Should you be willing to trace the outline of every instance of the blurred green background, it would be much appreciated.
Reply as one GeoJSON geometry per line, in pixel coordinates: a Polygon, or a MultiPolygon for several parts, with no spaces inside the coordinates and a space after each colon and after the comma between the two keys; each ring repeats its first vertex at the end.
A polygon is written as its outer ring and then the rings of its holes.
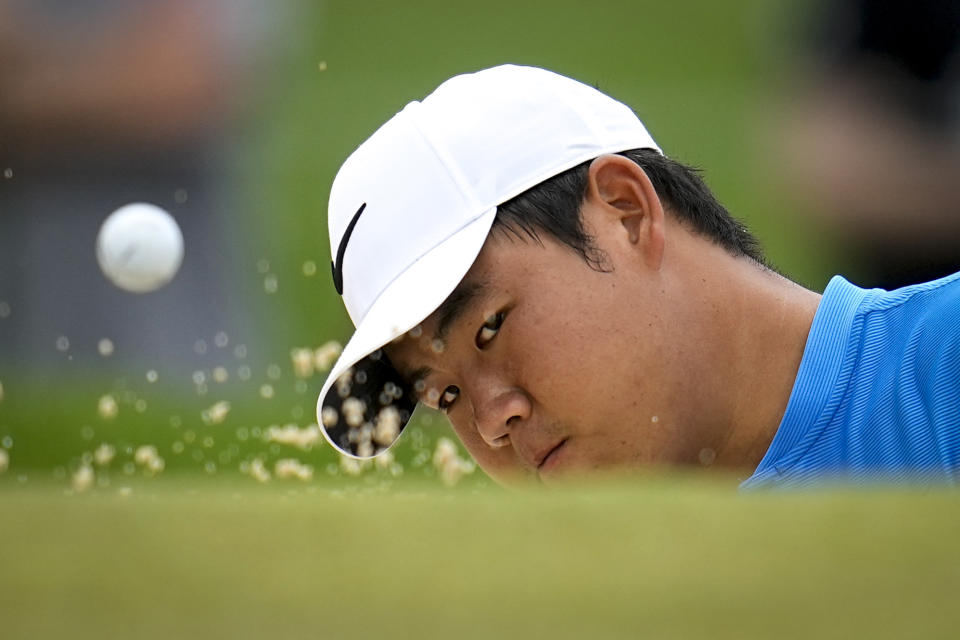
{"type": "Polygon", "coordinates": [[[703,168],[706,180],[730,210],[755,230],[773,263],[791,278],[820,291],[837,268],[837,250],[788,195],[770,152],[784,88],[792,82],[791,40],[805,12],[805,3],[758,0],[659,2],[597,1],[455,3],[434,1],[290,2],[254,14],[266,22],[230,129],[227,173],[237,205],[231,220],[233,295],[251,327],[220,350],[212,346],[186,375],[162,371],[151,383],[149,358],[129,365],[76,366],[68,359],[52,370],[17,366],[0,355],[0,444],[8,460],[0,479],[0,637],[373,637],[439,637],[552,636],[565,637],[952,637],[959,620],[951,601],[960,588],[957,498],[949,492],[889,491],[738,497],[737,478],[659,477],[549,492],[505,492],[477,471],[448,488],[433,460],[437,442],[451,433],[441,417],[423,411],[398,447],[396,467],[348,470],[323,443],[304,450],[264,439],[270,425],[310,426],[323,373],[297,378],[289,352],[348,338],[352,328],[329,279],[325,206],[334,173],[350,152],[392,114],[454,74],[506,62],[544,66],[594,85],[633,106],[668,155],[703,168]],[[249,475],[256,459],[272,474],[285,457],[312,467],[312,479],[258,482],[249,475]],[[140,446],[153,445],[165,468],[152,474],[135,456],[140,446]],[[105,442],[116,449],[112,461],[98,465],[93,453],[105,442]],[[104,395],[118,403],[116,415],[106,419],[97,410],[104,395]],[[86,466],[95,474],[78,485],[77,472],[86,466]],[[222,401],[230,404],[225,416],[210,418],[222,401]],[[215,381],[220,365],[230,374],[225,382],[215,381]]]}

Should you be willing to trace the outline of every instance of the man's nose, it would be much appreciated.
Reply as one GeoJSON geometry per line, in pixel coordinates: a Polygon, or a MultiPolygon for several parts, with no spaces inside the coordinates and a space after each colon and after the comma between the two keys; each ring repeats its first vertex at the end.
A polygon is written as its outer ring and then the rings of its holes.
{"type": "Polygon", "coordinates": [[[515,387],[484,388],[479,392],[474,404],[474,415],[478,432],[484,441],[492,448],[497,448],[510,445],[510,432],[521,423],[529,419],[531,411],[531,403],[529,397],[522,390],[515,387]]]}

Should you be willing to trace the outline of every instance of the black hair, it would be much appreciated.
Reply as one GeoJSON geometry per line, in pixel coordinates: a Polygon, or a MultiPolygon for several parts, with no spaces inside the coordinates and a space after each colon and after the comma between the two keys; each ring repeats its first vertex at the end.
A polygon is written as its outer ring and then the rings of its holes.
{"type": "MultiPolygon", "coordinates": [[[[653,149],[645,148],[626,151],[619,154],[635,162],[647,175],[666,209],[696,232],[705,236],[735,256],[747,256],[763,266],[768,266],[757,241],[745,226],[721,205],[698,174],[699,170],[670,159],[653,149]]],[[[499,205],[493,227],[520,236],[524,234],[535,240],[540,241],[539,233],[543,232],[573,249],[594,269],[605,270],[603,252],[593,245],[591,237],[585,232],[579,213],[586,193],[590,160],[544,181],[521,194],[499,205]]]]}

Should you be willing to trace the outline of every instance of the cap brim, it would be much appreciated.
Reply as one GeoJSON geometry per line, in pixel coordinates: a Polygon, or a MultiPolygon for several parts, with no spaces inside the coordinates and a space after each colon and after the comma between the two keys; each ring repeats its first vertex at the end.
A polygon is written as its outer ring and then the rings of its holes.
{"type": "Polygon", "coordinates": [[[331,370],[318,398],[317,419],[326,440],[344,455],[361,459],[371,458],[389,449],[399,437],[411,416],[417,402],[412,390],[382,351],[382,347],[407,332],[428,317],[453,291],[469,270],[484,244],[496,214],[496,206],[480,215],[422,256],[392,281],[371,306],[331,370]]]}

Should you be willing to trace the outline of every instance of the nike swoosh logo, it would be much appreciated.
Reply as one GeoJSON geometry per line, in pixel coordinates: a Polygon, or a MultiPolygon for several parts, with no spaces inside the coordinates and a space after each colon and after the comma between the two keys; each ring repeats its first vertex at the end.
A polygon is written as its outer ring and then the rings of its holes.
{"type": "Polygon", "coordinates": [[[335,287],[339,295],[343,296],[343,279],[342,268],[344,255],[346,247],[359,217],[366,207],[366,203],[363,203],[353,217],[350,222],[339,244],[335,261],[331,262],[332,273],[335,287]]]}

